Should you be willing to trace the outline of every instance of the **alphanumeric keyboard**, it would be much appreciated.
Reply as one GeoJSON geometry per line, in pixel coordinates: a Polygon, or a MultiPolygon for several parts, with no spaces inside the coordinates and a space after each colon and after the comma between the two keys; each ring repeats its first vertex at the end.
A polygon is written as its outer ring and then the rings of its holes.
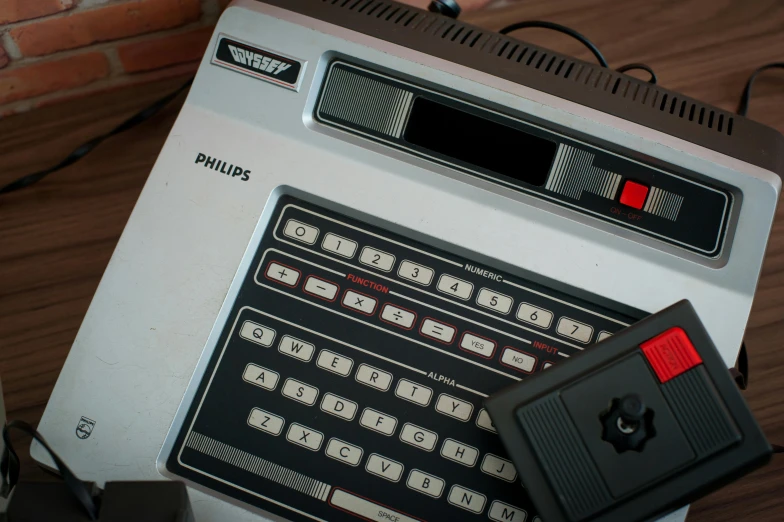
{"type": "Polygon", "coordinates": [[[533,506],[501,444],[482,402],[492,392],[544,369],[627,326],[645,314],[622,307],[599,306],[583,293],[558,291],[532,274],[521,277],[406,237],[419,234],[376,225],[284,195],[280,199],[258,246],[248,252],[249,265],[226,320],[215,326],[222,332],[217,345],[204,351],[210,362],[200,383],[166,466],[171,472],[253,506],[292,520],[411,522],[417,520],[491,520],[499,522],[537,521],[533,506]]]}

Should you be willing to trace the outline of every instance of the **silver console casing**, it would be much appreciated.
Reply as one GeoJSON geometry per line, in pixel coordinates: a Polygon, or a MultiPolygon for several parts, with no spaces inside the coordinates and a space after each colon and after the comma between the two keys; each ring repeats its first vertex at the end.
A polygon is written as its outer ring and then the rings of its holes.
{"type": "MultiPolygon", "coordinates": [[[[692,302],[729,366],[733,364],[745,330],[780,189],[777,173],[636,123],[439,58],[287,10],[251,0],[238,0],[222,15],[191,91],[150,175],[104,275],[46,409],[39,430],[81,479],[95,481],[161,479],[162,461],[185,414],[177,410],[185,394],[187,404],[204,369],[217,337],[237,290],[233,278],[248,271],[249,256],[269,221],[270,203],[281,194],[303,195],[329,207],[329,201],[447,245],[453,245],[498,264],[524,269],[645,311],[656,311],[684,298],[692,302]],[[731,238],[720,261],[705,259],[610,224],[321,125],[312,119],[313,109],[328,61],[337,53],[480,99],[515,113],[609,143],[730,185],[736,189],[731,238]],[[218,33],[306,62],[297,92],[210,63],[218,33]],[[199,152],[251,170],[247,183],[195,164],[199,152]],[[96,422],[89,438],[74,436],[82,415],[96,422]]],[[[197,520],[258,520],[257,514],[194,489],[191,498],[197,520]]],[[[47,465],[47,456],[35,445],[32,456],[47,465]]]]}

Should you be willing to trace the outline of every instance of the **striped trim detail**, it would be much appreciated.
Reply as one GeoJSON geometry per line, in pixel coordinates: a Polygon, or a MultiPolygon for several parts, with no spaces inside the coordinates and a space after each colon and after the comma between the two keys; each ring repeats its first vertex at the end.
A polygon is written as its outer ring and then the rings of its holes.
{"type": "Polygon", "coordinates": [[[413,100],[413,93],[381,82],[377,80],[340,68],[333,68],[324,92],[319,110],[319,114],[330,116],[379,133],[396,138],[400,138],[413,100]]]}
{"type": "Polygon", "coordinates": [[[186,442],[187,447],[252,473],[325,502],[331,490],[331,486],[327,484],[233,447],[192,430],[186,442]]]}
{"type": "Polygon", "coordinates": [[[672,221],[676,221],[680,210],[684,200],[683,196],[678,195],[655,187],[652,187],[643,210],[644,211],[672,221]]]}
{"type": "Polygon", "coordinates": [[[599,196],[611,199],[615,198],[621,179],[620,175],[592,165],[595,154],[564,144],[559,144],[553,165],[544,188],[577,200],[581,198],[583,192],[589,192],[599,196]]]}

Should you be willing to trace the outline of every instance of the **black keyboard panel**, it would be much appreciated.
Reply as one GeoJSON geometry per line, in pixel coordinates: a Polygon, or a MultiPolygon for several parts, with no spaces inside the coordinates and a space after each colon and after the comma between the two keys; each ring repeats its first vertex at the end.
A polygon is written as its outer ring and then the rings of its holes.
{"type": "Polygon", "coordinates": [[[515,276],[286,195],[279,200],[241,286],[168,461],[168,470],[219,492],[291,520],[412,522],[416,520],[477,520],[484,517],[501,522],[537,520],[533,507],[481,404],[486,396],[566,358],[641,318],[645,314],[554,289],[540,281],[515,276]]]}

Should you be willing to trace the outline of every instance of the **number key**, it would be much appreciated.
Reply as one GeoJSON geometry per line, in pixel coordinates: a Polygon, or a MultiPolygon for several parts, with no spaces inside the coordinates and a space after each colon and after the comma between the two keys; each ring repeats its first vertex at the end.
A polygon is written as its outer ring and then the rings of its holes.
{"type": "Polygon", "coordinates": [[[553,319],[553,313],[547,310],[533,306],[528,303],[521,303],[518,308],[516,316],[518,320],[531,324],[541,328],[546,329],[550,327],[553,319]]]}
{"type": "Polygon", "coordinates": [[[322,243],[322,248],[327,251],[334,253],[347,258],[352,258],[354,255],[358,245],[357,242],[332,233],[326,234],[322,243]]]}
{"type": "Polygon", "coordinates": [[[483,307],[488,308],[503,314],[508,314],[511,309],[513,301],[511,297],[499,293],[482,287],[477,296],[476,301],[478,305],[483,307]]]}
{"type": "Polygon", "coordinates": [[[431,283],[434,275],[434,270],[425,266],[414,263],[410,261],[404,260],[401,263],[398,269],[398,275],[402,278],[427,286],[431,283]]]}
{"type": "Polygon", "coordinates": [[[468,300],[473,292],[473,284],[467,281],[453,277],[447,274],[442,274],[439,279],[437,286],[438,290],[443,293],[448,294],[463,300],[468,300]]]}
{"type": "Polygon", "coordinates": [[[363,264],[388,272],[392,270],[395,262],[395,256],[391,254],[369,247],[364,247],[360,254],[359,261],[363,264]]]}
{"type": "Polygon", "coordinates": [[[593,327],[566,317],[561,317],[556,328],[557,333],[565,337],[576,340],[582,343],[586,343],[590,342],[593,332],[593,327]]]}

